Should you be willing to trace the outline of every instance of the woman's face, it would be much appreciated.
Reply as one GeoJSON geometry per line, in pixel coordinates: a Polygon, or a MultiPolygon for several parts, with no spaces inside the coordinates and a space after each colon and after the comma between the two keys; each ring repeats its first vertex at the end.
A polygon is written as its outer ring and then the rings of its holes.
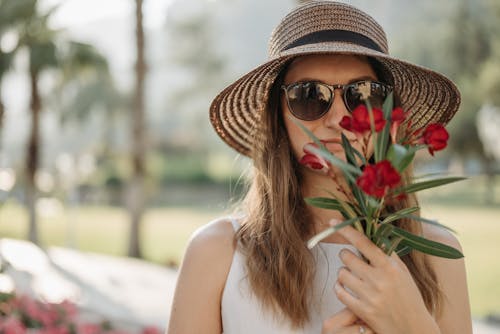
{"type": "MultiPolygon", "coordinates": [[[[305,121],[295,118],[290,111],[286,99],[285,92],[281,92],[281,105],[284,122],[295,157],[300,160],[304,156],[303,147],[312,141],[307,134],[293,122],[292,118],[300,122],[318,138],[324,141],[327,149],[340,158],[345,160],[341,143],[341,132],[349,139],[354,148],[361,151],[361,144],[354,134],[343,129],[339,125],[340,120],[349,113],[344,103],[341,89],[336,89],[334,93],[334,99],[328,112],[319,119],[311,121],[305,121]]],[[[329,84],[346,84],[362,80],[377,80],[377,76],[368,61],[364,58],[348,55],[309,55],[298,58],[291,63],[284,78],[284,85],[301,81],[320,81],[329,84]]]]}

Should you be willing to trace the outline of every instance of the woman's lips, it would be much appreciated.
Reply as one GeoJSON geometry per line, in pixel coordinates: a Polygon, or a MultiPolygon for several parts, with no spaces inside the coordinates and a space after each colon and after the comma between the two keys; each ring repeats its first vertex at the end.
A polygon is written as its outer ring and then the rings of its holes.
{"type": "MultiPolygon", "coordinates": [[[[341,138],[330,138],[332,139],[320,140],[326,147],[329,151],[343,151],[342,142],[341,138]]],[[[351,145],[357,140],[355,139],[354,140],[350,140],[348,141],[352,144],[351,145]]]]}

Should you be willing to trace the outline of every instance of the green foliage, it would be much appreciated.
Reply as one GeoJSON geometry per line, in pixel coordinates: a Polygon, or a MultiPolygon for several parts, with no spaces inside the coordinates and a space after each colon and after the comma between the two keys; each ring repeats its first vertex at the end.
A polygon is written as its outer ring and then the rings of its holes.
{"type": "Polygon", "coordinates": [[[406,11],[412,7],[415,14],[397,16],[396,22],[392,22],[394,28],[395,54],[399,56],[443,73],[454,80],[462,94],[461,108],[448,127],[451,136],[449,150],[463,157],[473,156],[481,158],[485,157],[475,124],[476,115],[482,104],[488,101],[495,103],[500,100],[499,76],[494,74],[499,72],[500,64],[500,6],[497,0],[481,0],[473,1],[461,0],[454,2],[452,7],[449,2],[438,2],[430,0],[422,0],[417,3],[408,1],[399,2],[394,6],[401,6],[400,11],[406,11]]]}
{"type": "Polygon", "coordinates": [[[150,166],[149,173],[153,179],[157,180],[161,183],[166,185],[176,183],[191,183],[200,184],[215,183],[220,182],[211,176],[207,166],[206,156],[190,152],[180,153],[169,152],[165,154],[158,154],[153,153],[148,162],[148,166],[150,166]]]}
{"type": "Polygon", "coordinates": [[[36,4],[37,0],[0,0],[0,34],[10,27],[20,22],[25,18],[33,16],[36,10],[36,4]]]}
{"type": "Polygon", "coordinates": [[[123,115],[122,111],[127,109],[130,104],[130,98],[120,93],[116,88],[111,75],[107,59],[95,48],[91,45],[74,41],[67,41],[67,45],[61,50],[61,69],[58,82],[54,91],[56,98],[51,101],[60,112],[60,119],[63,124],[69,121],[73,121],[77,123],[83,123],[95,111],[102,112],[106,119],[102,125],[107,128],[106,132],[113,132],[112,126],[115,122],[114,118],[119,115],[123,115]]]}
{"type": "Polygon", "coordinates": [[[197,130],[189,134],[192,142],[206,150],[213,150],[214,141],[219,142],[213,135],[213,131],[207,122],[206,114],[211,100],[223,87],[227,80],[224,79],[226,75],[226,60],[222,54],[216,47],[218,38],[217,25],[217,14],[214,9],[215,7],[208,3],[202,3],[200,9],[189,15],[168,18],[166,26],[168,45],[172,45],[168,54],[169,63],[173,65],[170,72],[176,74],[180,78],[175,88],[168,90],[166,98],[171,122],[176,122],[176,129],[196,128],[197,130]]]}

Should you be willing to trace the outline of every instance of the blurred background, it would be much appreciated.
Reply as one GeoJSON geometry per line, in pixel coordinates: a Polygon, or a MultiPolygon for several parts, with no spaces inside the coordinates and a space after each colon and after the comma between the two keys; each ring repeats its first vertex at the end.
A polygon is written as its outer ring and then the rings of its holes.
{"type": "MultiPolygon", "coordinates": [[[[160,286],[163,276],[175,283],[175,272],[192,231],[215,218],[231,211],[244,189],[244,176],[250,162],[226,147],[211,128],[208,118],[208,106],[217,93],[230,83],[266,59],[269,34],[283,16],[301,0],[0,0],[0,251],[5,277],[0,277],[0,291],[18,290],[52,302],[69,299],[88,311],[90,319],[97,319],[99,312],[117,319],[140,313],[131,306],[115,314],[109,313],[112,308],[119,309],[136,298],[148,304],[147,293],[162,298],[140,322],[165,327],[173,285],[160,286]],[[136,275],[141,290],[156,273],[161,291],[141,292],[122,301],[117,296],[126,292],[117,282],[136,275]],[[63,284],[32,284],[44,274],[40,264],[52,268],[63,284]],[[108,270],[118,262],[130,271],[108,270]],[[106,281],[97,280],[98,275],[110,278],[106,281]]],[[[444,173],[469,176],[466,181],[421,193],[423,215],[456,229],[465,254],[473,318],[490,325],[500,324],[500,264],[497,257],[500,245],[500,2],[493,0],[422,1],[396,0],[345,0],[371,14],[387,31],[391,54],[442,72],[456,82],[462,93],[461,110],[448,126],[451,136],[450,148],[431,159],[424,155],[417,159],[417,174],[444,173]]]]}

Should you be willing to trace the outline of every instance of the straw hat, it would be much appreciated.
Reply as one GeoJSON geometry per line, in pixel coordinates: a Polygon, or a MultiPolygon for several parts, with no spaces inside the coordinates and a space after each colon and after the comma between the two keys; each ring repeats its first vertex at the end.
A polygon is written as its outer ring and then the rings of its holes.
{"type": "Polygon", "coordinates": [[[323,0],[310,2],[297,8],[288,14],[273,31],[269,43],[269,60],[251,71],[223,90],[213,101],[210,107],[210,120],[219,136],[229,145],[244,155],[250,156],[253,145],[258,135],[257,131],[262,114],[265,110],[270,90],[276,78],[286,63],[297,56],[321,53],[338,53],[364,55],[377,59],[392,75],[395,92],[400,98],[403,109],[411,113],[412,124],[415,129],[435,122],[446,124],[457,111],[460,103],[460,93],[451,81],[439,73],[389,56],[386,36],[381,26],[370,16],[356,8],[346,4],[323,0]]]}

